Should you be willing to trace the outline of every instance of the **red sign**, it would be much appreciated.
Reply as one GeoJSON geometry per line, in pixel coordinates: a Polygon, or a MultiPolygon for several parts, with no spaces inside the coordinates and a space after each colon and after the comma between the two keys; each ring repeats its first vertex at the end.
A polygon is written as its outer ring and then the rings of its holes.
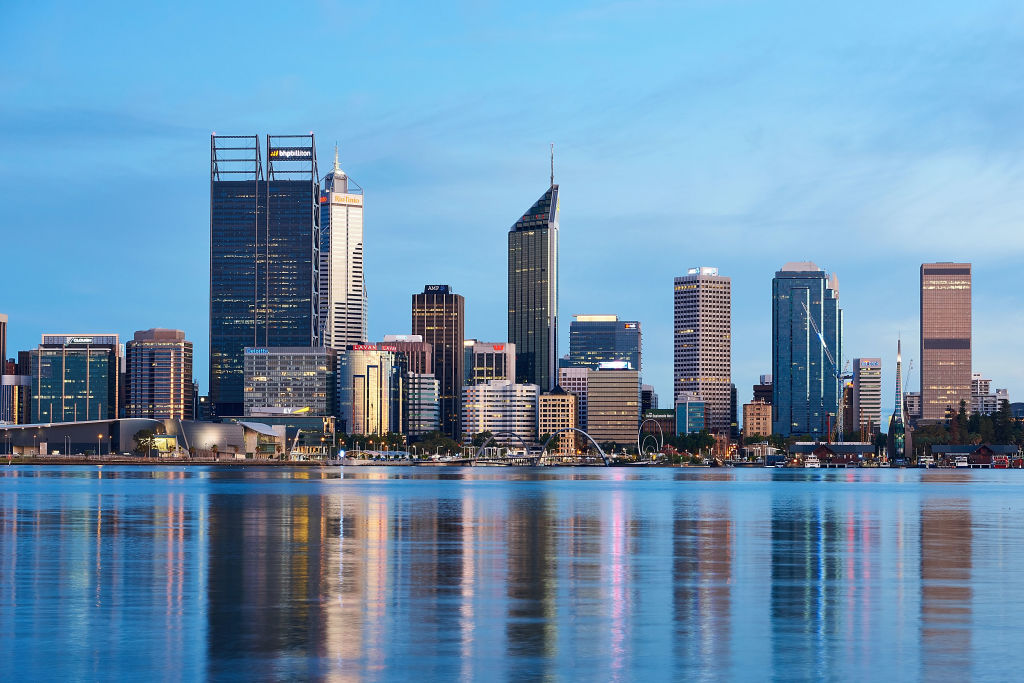
{"type": "Polygon", "coordinates": [[[378,350],[377,345],[373,344],[356,344],[352,346],[352,350],[359,350],[374,351],[378,350]]]}
{"type": "Polygon", "coordinates": [[[504,344],[494,344],[493,347],[494,351],[498,351],[499,352],[504,350],[505,346],[504,344]]]}

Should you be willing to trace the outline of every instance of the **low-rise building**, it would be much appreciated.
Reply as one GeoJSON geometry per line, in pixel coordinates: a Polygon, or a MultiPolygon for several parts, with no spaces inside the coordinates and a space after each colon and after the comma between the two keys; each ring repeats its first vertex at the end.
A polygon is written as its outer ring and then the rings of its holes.
{"type": "Polygon", "coordinates": [[[675,430],[676,435],[686,435],[698,432],[706,428],[706,402],[693,392],[683,392],[677,397],[675,412],[676,419],[675,430]]]}
{"type": "Polygon", "coordinates": [[[410,372],[406,374],[408,416],[406,434],[410,439],[414,440],[432,432],[440,431],[440,386],[438,380],[431,374],[423,374],[410,372]]]}
{"type": "Polygon", "coordinates": [[[246,416],[251,416],[265,408],[279,408],[300,411],[313,416],[326,416],[335,414],[335,391],[337,352],[330,347],[247,347],[244,351],[244,408],[246,416]]]}
{"type": "MultiPolygon", "coordinates": [[[[578,402],[578,397],[557,386],[554,390],[541,394],[539,398],[538,419],[538,432],[540,436],[551,435],[563,429],[577,428],[578,402]]],[[[579,433],[572,431],[568,431],[559,435],[558,439],[549,446],[549,451],[561,456],[572,456],[578,451],[579,433]]]]}
{"type": "Polygon", "coordinates": [[[759,400],[754,402],[743,405],[743,421],[742,432],[744,439],[746,439],[756,436],[766,437],[771,435],[772,413],[772,405],[759,400]]]}
{"type": "Polygon", "coordinates": [[[559,378],[558,385],[564,390],[577,396],[578,402],[578,428],[588,431],[588,381],[590,369],[583,367],[560,367],[558,373],[559,378]]]}

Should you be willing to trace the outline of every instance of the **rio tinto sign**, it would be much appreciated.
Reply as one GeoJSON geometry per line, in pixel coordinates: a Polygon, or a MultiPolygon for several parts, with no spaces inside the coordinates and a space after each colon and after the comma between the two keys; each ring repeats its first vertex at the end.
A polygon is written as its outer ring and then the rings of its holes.
{"type": "Polygon", "coordinates": [[[332,196],[332,204],[337,205],[343,205],[362,206],[362,196],[353,194],[335,193],[332,196]]]}

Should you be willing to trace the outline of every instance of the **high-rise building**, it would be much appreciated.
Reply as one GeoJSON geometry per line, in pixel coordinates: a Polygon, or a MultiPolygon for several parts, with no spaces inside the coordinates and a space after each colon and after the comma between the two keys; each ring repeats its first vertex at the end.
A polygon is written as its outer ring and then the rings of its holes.
{"type": "Polygon", "coordinates": [[[859,430],[870,437],[881,432],[881,397],[882,363],[880,358],[855,358],[853,362],[853,383],[852,422],[846,424],[845,429],[849,431],[859,430]]]}
{"type": "Polygon", "coordinates": [[[336,414],[336,390],[337,352],[331,347],[247,347],[245,351],[244,416],[252,416],[268,408],[283,409],[290,413],[322,417],[336,414]]]}
{"type": "Polygon", "coordinates": [[[786,263],[772,281],[773,291],[773,433],[784,436],[795,435],[826,436],[831,426],[837,424],[840,389],[836,366],[841,367],[842,312],[839,306],[838,280],[810,262],[786,263]]]}
{"type": "Polygon", "coordinates": [[[426,285],[423,293],[412,295],[412,333],[419,336],[433,347],[433,373],[440,385],[440,409],[441,431],[457,441],[462,436],[460,423],[460,405],[464,375],[465,303],[463,296],[451,292],[449,285],[426,285]]]}
{"type": "Polygon", "coordinates": [[[675,410],[676,420],[675,435],[685,435],[699,432],[707,428],[706,419],[707,404],[696,392],[684,392],[676,398],[675,410]]]}
{"type": "Polygon", "coordinates": [[[731,430],[732,417],[730,392],[731,376],[731,278],[719,275],[718,268],[701,267],[688,269],[687,275],[674,279],[674,396],[687,392],[695,392],[707,403],[707,430],[717,432],[731,430]]]}
{"type": "Polygon", "coordinates": [[[413,373],[433,376],[433,345],[423,341],[422,335],[385,335],[383,343],[395,346],[399,352],[405,354],[407,360],[409,373],[413,373]]]}
{"type": "Polygon", "coordinates": [[[171,419],[194,420],[193,347],[192,342],[186,340],[184,331],[168,329],[150,329],[135,332],[133,340],[126,342],[126,398],[125,415],[132,418],[171,419]]]}
{"type": "Polygon", "coordinates": [[[759,383],[753,385],[753,402],[759,401],[771,405],[772,401],[773,387],[772,375],[761,375],[759,379],[759,383]]]}
{"type": "Polygon", "coordinates": [[[339,421],[338,430],[348,434],[368,435],[400,432],[407,423],[405,355],[399,353],[396,346],[388,344],[357,344],[348,346],[345,351],[338,354],[337,375],[337,406],[339,421]]]}
{"type": "MultiPolygon", "coordinates": [[[[563,429],[578,428],[578,397],[558,387],[550,392],[542,393],[539,398],[538,417],[538,429],[539,437],[551,436],[563,429]]],[[[579,434],[572,431],[567,431],[559,435],[556,441],[551,444],[549,451],[561,456],[570,456],[576,453],[579,434]]]]}
{"type": "Polygon", "coordinates": [[[641,415],[646,414],[647,411],[652,410],[657,410],[658,406],[659,398],[652,385],[642,384],[641,387],[641,415]]]}
{"type": "Polygon", "coordinates": [[[577,428],[588,431],[588,380],[590,372],[589,368],[580,368],[566,367],[559,369],[559,386],[568,392],[576,395],[578,400],[577,407],[578,413],[577,428]]]}
{"type": "Polygon", "coordinates": [[[921,420],[934,422],[944,420],[949,412],[956,413],[962,400],[970,406],[972,365],[972,315],[971,292],[972,280],[971,263],[922,263],[920,270],[920,336],[921,420]]]}
{"type": "Polygon", "coordinates": [[[464,384],[475,384],[496,379],[507,379],[514,382],[516,374],[515,344],[505,343],[486,343],[475,340],[464,340],[464,384]]]}
{"type": "Polygon", "coordinates": [[[119,337],[115,334],[44,334],[40,345],[29,353],[29,363],[32,380],[32,420],[37,423],[58,422],[73,422],[114,419],[118,417],[119,373],[119,337]]]}
{"type": "Polygon", "coordinates": [[[588,370],[587,389],[587,431],[597,443],[615,443],[621,446],[627,446],[636,443],[640,417],[639,395],[640,391],[639,374],[638,370],[626,368],[624,362],[618,367],[610,367],[617,364],[607,363],[595,370],[588,370]]]}
{"type": "Polygon", "coordinates": [[[574,367],[585,367],[596,370],[601,363],[610,362],[628,362],[631,368],[642,372],[641,361],[642,356],[641,327],[639,321],[620,321],[617,315],[575,315],[570,325],[570,349],[568,365],[574,367]]]}
{"type": "Polygon", "coordinates": [[[367,339],[367,302],[364,278],[363,247],[363,191],[340,167],[336,147],[333,170],[323,179],[321,196],[320,283],[320,320],[323,327],[323,345],[342,350],[350,344],[364,343],[367,339]]]}
{"type": "Polygon", "coordinates": [[[440,392],[439,383],[432,374],[422,374],[409,371],[406,376],[407,396],[407,424],[405,432],[409,438],[414,440],[427,434],[438,431],[440,427],[439,400],[440,392]]]}
{"type": "Polygon", "coordinates": [[[7,336],[8,316],[5,314],[0,314],[0,375],[6,374],[7,354],[7,336]]]}
{"type": "Polygon", "coordinates": [[[554,387],[557,375],[558,244],[559,214],[558,185],[553,184],[553,177],[551,186],[510,229],[508,236],[508,341],[515,345],[517,382],[536,384],[546,391],[554,387]]]}
{"type": "Polygon", "coordinates": [[[320,196],[314,136],[267,136],[266,162],[264,166],[258,136],[215,136],[211,137],[211,196],[210,217],[211,239],[210,283],[210,398],[215,415],[239,415],[243,413],[244,347],[319,346],[321,329],[319,292],[320,234],[320,196]]]}
{"type": "Polygon", "coordinates": [[[756,436],[765,437],[770,436],[772,432],[771,429],[772,409],[771,404],[760,401],[754,401],[743,406],[743,419],[742,434],[745,439],[756,436]]]}
{"type": "Polygon", "coordinates": [[[0,424],[25,424],[31,422],[31,391],[32,377],[27,375],[3,374],[0,378],[0,424]]]}
{"type": "Polygon", "coordinates": [[[463,440],[468,441],[481,432],[492,432],[500,443],[506,441],[505,435],[514,434],[527,443],[535,441],[537,437],[537,424],[539,388],[532,384],[519,384],[506,380],[492,380],[488,382],[463,387],[462,408],[463,440]]]}

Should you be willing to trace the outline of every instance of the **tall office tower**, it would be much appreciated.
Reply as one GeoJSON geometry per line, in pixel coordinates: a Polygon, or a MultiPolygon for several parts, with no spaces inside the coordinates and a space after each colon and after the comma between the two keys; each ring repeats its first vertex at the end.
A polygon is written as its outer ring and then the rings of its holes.
{"type": "Polygon", "coordinates": [[[961,400],[970,405],[972,365],[971,264],[942,262],[920,265],[920,354],[921,420],[934,422],[944,420],[948,412],[957,413],[961,400]]]}
{"type": "Polygon", "coordinates": [[[32,381],[32,417],[35,422],[73,422],[114,419],[118,417],[119,374],[119,337],[115,334],[44,334],[40,345],[29,353],[29,364],[32,381]]]}
{"type": "Polygon", "coordinates": [[[587,431],[596,442],[601,443],[613,442],[621,446],[627,446],[636,442],[640,417],[639,393],[640,389],[638,370],[625,368],[626,363],[614,364],[608,363],[595,370],[588,370],[587,403],[587,431]]]}
{"type": "Polygon", "coordinates": [[[740,434],[739,429],[739,422],[738,417],[739,407],[737,390],[734,383],[730,383],[730,438],[738,439],[740,434]]]}
{"type": "Polygon", "coordinates": [[[853,383],[852,422],[845,425],[847,431],[862,431],[870,437],[881,432],[882,393],[881,389],[882,371],[882,363],[880,358],[856,358],[853,362],[853,383]]]}
{"type": "Polygon", "coordinates": [[[730,390],[731,380],[731,279],[720,275],[717,268],[701,267],[688,269],[687,275],[674,279],[674,397],[683,392],[696,392],[707,405],[707,429],[713,433],[730,430],[732,419],[730,390]]]}
{"type": "Polygon", "coordinates": [[[570,343],[569,366],[596,369],[602,362],[628,362],[631,368],[642,372],[641,361],[641,329],[639,321],[620,321],[617,315],[574,315],[570,327],[570,343]]]}
{"type": "Polygon", "coordinates": [[[182,330],[162,329],[151,329],[135,332],[133,340],[126,343],[126,416],[132,418],[173,419],[194,420],[193,377],[193,344],[185,339],[185,334],[182,330]]]}
{"type": "Polygon", "coordinates": [[[405,428],[406,435],[412,440],[433,432],[439,431],[440,424],[439,413],[439,383],[432,374],[421,374],[410,371],[406,374],[407,399],[407,424],[405,428]]]}
{"type": "Polygon", "coordinates": [[[331,347],[249,347],[245,349],[244,370],[245,417],[264,412],[266,408],[280,409],[295,414],[324,417],[336,414],[336,388],[337,352],[331,347]]]}
{"type": "MultiPolygon", "coordinates": [[[[538,438],[548,438],[563,429],[578,428],[578,396],[557,387],[550,392],[540,394],[538,408],[538,438]]],[[[564,456],[570,456],[575,454],[579,443],[579,434],[571,431],[561,433],[549,446],[549,452],[564,456]]]]}
{"type": "Polygon", "coordinates": [[[476,384],[489,381],[493,379],[507,379],[514,382],[516,375],[516,352],[514,344],[502,343],[486,343],[475,340],[464,340],[464,364],[464,384],[476,384]]]}
{"type": "Polygon", "coordinates": [[[420,335],[424,341],[432,345],[434,374],[440,384],[440,409],[441,431],[457,441],[461,438],[460,409],[464,372],[463,362],[465,303],[463,296],[451,292],[449,285],[426,285],[423,293],[412,295],[412,331],[414,335],[420,335]]]}
{"type": "Polygon", "coordinates": [[[409,372],[419,374],[433,376],[433,345],[423,341],[422,335],[385,335],[383,342],[388,345],[393,345],[401,353],[405,354],[409,372]]]}
{"type": "Polygon", "coordinates": [[[339,166],[338,151],[335,147],[334,168],[324,179],[321,197],[320,282],[320,320],[323,327],[323,345],[338,349],[343,349],[348,345],[367,341],[367,304],[363,267],[363,191],[339,166]]]}
{"type": "Polygon", "coordinates": [[[7,334],[8,316],[5,314],[0,314],[0,375],[6,374],[7,354],[7,346],[6,342],[7,338],[7,334]]]}
{"type": "Polygon", "coordinates": [[[549,391],[556,385],[557,373],[558,234],[559,222],[558,185],[553,184],[553,177],[550,187],[511,228],[508,235],[508,341],[515,345],[517,382],[537,384],[543,391],[549,391]]]}
{"type": "Polygon", "coordinates": [[[785,436],[796,435],[825,436],[838,417],[840,388],[835,365],[842,366],[842,312],[839,306],[838,280],[810,262],[786,263],[773,279],[773,357],[773,433],[785,436]]]}
{"type": "Polygon", "coordinates": [[[511,432],[527,443],[535,441],[537,436],[539,388],[532,384],[519,384],[506,380],[493,380],[484,383],[463,387],[462,414],[465,442],[483,431],[495,434],[497,443],[509,443],[519,447],[518,439],[505,436],[511,432]]]}
{"type": "Polygon", "coordinates": [[[902,383],[902,370],[901,341],[898,340],[895,387],[895,401],[893,414],[891,415],[887,432],[888,450],[891,457],[896,458],[902,458],[905,451],[906,427],[907,417],[904,402],[904,397],[902,383]]]}
{"type": "Polygon", "coordinates": [[[243,411],[244,347],[316,346],[320,344],[319,296],[320,196],[314,136],[267,136],[266,165],[262,161],[258,136],[211,136],[211,163],[210,360],[209,394],[215,415],[241,415],[243,411]]]}
{"type": "Polygon", "coordinates": [[[565,390],[577,396],[578,400],[578,422],[577,427],[585,431],[588,431],[588,381],[590,370],[586,368],[574,368],[568,367],[559,369],[559,386],[565,390]]]}
{"type": "Polygon", "coordinates": [[[400,432],[407,423],[407,415],[405,379],[407,370],[404,357],[393,344],[357,344],[348,346],[344,351],[338,353],[337,378],[337,406],[340,431],[349,434],[367,435],[400,432]]]}

